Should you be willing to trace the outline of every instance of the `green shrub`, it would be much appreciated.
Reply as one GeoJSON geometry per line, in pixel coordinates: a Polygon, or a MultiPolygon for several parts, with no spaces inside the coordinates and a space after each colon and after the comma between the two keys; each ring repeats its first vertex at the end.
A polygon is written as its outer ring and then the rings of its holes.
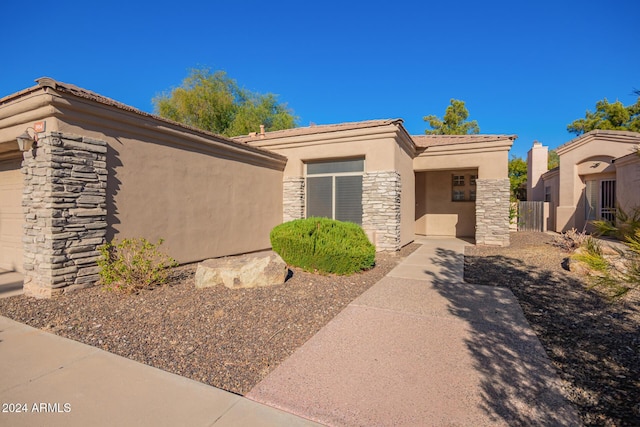
{"type": "Polygon", "coordinates": [[[577,260],[585,263],[590,269],[595,271],[604,272],[608,269],[609,265],[603,255],[601,247],[597,240],[590,236],[588,236],[584,241],[581,247],[585,249],[583,251],[575,253],[572,257],[577,260]]]}
{"type": "Polygon", "coordinates": [[[632,237],[640,228],[640,207],[633,208],[629,213],[618,206],[616,209],[616,216],[615,223],[603,220],[597,220],[592,222],[596,229],[596,234],[601,235],[609,235],[614,236],[620,240],[624,240],[631,236],[632,237]]]}
{"type": "Polygon", "coordinates": [[[136,292],[140,290],[165,283],[169,273],[168,267],[177,266],[177,262],[173,259],[159,250],[159,246],[164,242],[161,238],[156,245],[143,238],[134,238],[130,239],[124,239],[116,245],[110,242],[100,247],[101,257],[97,264],[101,267],[101,284],[108,289],[114,289],[129,292],[136,292]]]}
{"type": "Polygon", "coordinates": [[[329,219],[312,217],[288,222],[275,227],[271,232],[270,237],[273,250],[279,254],[287,264],[299,267],[307,271],[315,271],[345,275],[372,268],[375,262],[375,248],[369,241],[362,228],[353,223],[342,222],[329,219]]]}

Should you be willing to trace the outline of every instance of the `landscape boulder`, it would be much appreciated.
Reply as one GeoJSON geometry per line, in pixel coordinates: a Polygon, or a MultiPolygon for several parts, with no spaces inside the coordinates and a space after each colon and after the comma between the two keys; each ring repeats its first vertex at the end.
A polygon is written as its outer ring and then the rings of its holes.
{"type": "Polygon", "coordinates": [[[265,251],[250,254],[205,260],[198,265],[195,276],[195,288],[205,288],[220,285],[233,289],[275,285],[284,283],[288,272],[287,265],[278,254],[272,251],[265,251]]]}

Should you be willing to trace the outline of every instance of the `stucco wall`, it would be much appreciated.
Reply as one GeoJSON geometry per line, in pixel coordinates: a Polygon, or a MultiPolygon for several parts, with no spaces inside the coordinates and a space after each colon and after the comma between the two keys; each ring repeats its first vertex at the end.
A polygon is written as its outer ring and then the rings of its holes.
{"type": "Polygon", "coordinates": [[[228,159],[224,151],[192,142],[188,136],[166,140],[160,135],[135,135],[136,127],[121,126],[115,134],[112,129],[105,129],[87,124],[61,123],[60,128],[62,132],[79,133],[106,141],[108,145],[107,162],[109,173],[107,196],[108,239],[141,236],[154,241],[160,238],[165,239],[164,249],[181,263],[191,262],[209,258],[255,251],[270,248],[269,231],[282,220],[282,170],[258,166],[236,159],[228,159]]]}
{"type": "MultiPolygon", "coordinates": [[[[478,237],[477,229],[492,230],[503,224],[498,224],[490,214],[494,213],[484,208],[478,210],[478,199],[481,195],[478,188],[475,201],[452,202],[452,172],[466,171],[470,174],[477,174],[477,178],[491,184],[487,188],[491,189],[490,194],[508,178],[508,155],[513,139],[496,138],[496,140],[446,145],[430,146],[413,159],[413,167],[416,172],[415,231],[417,234],[457,236],[462,237],[478,237]]],[[[502,198],[502,189],[500,189],[500,221],[506,205],[506,223],[507,237],[492,238],[492,232],[481,232],[483,243],[508,245],[508,198],[505,204],[502,198]]]]}
{"type": "MultiPolygon", "coordinates": [[[[389,244],[391,240],[398,242],[400,247],[409,243],[414,239],[414,224],[415,194],[412,154],[407,149],[408,140],[404,141],[396,125],[391,125],[347,130],[310,135],[301,135],[268,139],[257,138],[247,141],[251,145],[267,149],[286,157],[287,163],[284,171],[285,191],[284,198],[292,205],[285,208],[286,218],[291,219],[290,210],[294,215],[302,210],[298,197],[305,174],[305,163],[312,161],[328,161],[349,158],[364,158],[364,174],[373,179],[379,179],[380,173],[386,174],[394,171],[399,173],[399,179],[392,179],[394,183],[398,182],[400,187],[399,222],[399,236],[392,238],[383,236],[389,233],[389,227],[378,227],[371,223],[363,224],[363,228],[378,241],[386,243],[378,245],[378,249],[398,249],[398,243],[389,244]]],[[[389,206],[395,206],[395,195],[389,195],[389,206]]],[[[367,221],[374,216],[368,209],[366,217],[367,221]]],[[[368,186],[362,190],[367,191],[368,186]]]]}
{"type": "Polygon", "coordinates": [[[615,174],[615,170],[611,164],[612,159],[628,155],[638,141],[625,137],[630,132],[624,132],[618,135],[612,131],[594,131],[572,141],[557,149],[560,159],[559,184],[559,201],[556,213],[556,231],[565,231],[572,228],[582,229],[585,224],[584,199],[585,177],[584,173],[591,172],[589,180],[595,177],[594,173],[604,173],[615,174]]]}
{"type": "Polygon", "coordinates": [[[550,187],[551,195],[551,200],[549,203],[549,212],[546,225],[548,230],[553,231],[557,231],[556,212],[558,206],[559,196],[559,174],[556,170],[556,172],[547,174],[543,179],[543,189],[546,189],[546,187],[550,187]]]}
{"type": "Polygon", "coordinates": [[[399,172],[401,177],[401,227],[400,237],[401,247],[413,241],[414,239],[415,223],[414,225],[416,192],[415,187],[415,175],[413,169],[413,156],[409,153],[400,144],[395,144],[394,150],[395,166],[395,170],[399,172]]]}
{"type": "Polygon", "coordinates": [[[0,161],[0,268],[5,270],[23,272],[23,254],[22,231],[24,221],[22,207],[22,199],[23,179],[21,171],[21,167],[22,157],[17,159],[0,161]]]}
{"type": "Polygon", "coordinates": [[[413,167],[415,171],[438,170],[442,170],[446,169],[451,170],[477,168],[479,177],[483,179],[500,179],[508,177],[508,155],[511,144],[506,145],[502,143],[503,147],[497,147],[493,150],[490,146],[476,149],[464,147],[433,147],[428,149],[413,160],[413,167]]]}
{"type": "Polygon", "coordinates": [[[640,209],[640,155],[636,154],[632,154],[617,160],[615,164],[616,168],[616,185],[617,199],[622,209],[629,214],[635,209],[640,209]]]}
{"type": "MultiPolygon", "coordinates": [[[[474,237],[475,233],[476,218],[474,201],[462,201],[456,202],[452,201],[452,177],[453,171],[416,172],[417,203],[415,212],[416,216],[415,234],[438,236],[474,237]]],[[[478,173],[474,169],[464,171],[471,174],[478,173]]]]}

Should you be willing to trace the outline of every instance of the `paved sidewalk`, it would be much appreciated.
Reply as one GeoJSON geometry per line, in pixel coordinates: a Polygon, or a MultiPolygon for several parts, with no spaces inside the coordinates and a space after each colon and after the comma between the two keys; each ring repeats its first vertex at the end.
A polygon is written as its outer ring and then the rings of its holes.
{"type": "Polygon", "coordinates": [[[0,316],[0,426],[7,426],[217,426],[311,426],[315,423],[227,392],[70,340],[35,329],[0,316]]]}
{"type": "Polygon", "coordinates": [[[246,397],[328,425],[363,426],[418,425],[422,426],[581,425],[577,411],[562,398],[558,379],[540,343],[528,324],[513,294],[507,289],[465,284],[462,279],[464,242],[456,239],[421,239],[423,245],[384,278],[353,302],[252,390],[246,397]]]}

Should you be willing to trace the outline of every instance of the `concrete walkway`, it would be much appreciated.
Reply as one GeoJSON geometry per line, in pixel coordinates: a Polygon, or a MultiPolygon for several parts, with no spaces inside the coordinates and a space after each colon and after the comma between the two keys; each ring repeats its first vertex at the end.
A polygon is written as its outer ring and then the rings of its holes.
{"type": "Polygon", "coordinates": [[[463,284],[463,241],[454,239],[421,239],[423,245],[399,265],[388,275],[353,302],[246,395],[251,399],[328,425],[345,426],[444,426],[581,425],[577,412],[562,398],[558,379],[540,343],[528,324],[513,294],[507,289],[463,284]]]}

